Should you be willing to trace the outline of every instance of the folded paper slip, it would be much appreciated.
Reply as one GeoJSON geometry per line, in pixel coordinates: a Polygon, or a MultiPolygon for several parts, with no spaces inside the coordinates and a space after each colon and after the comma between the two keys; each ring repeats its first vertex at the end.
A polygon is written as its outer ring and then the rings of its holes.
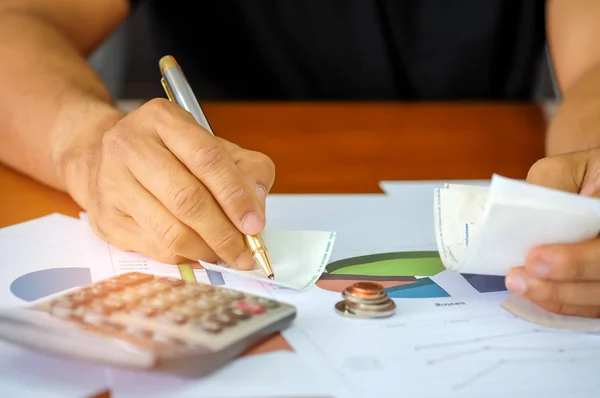
{"type": "Polygon", "coordinates": [[[592,333],[596,333],[600,332],[600,319],[577,316],[559,314],[551,312],[524,298],[515,295],[511,295],[501,303],[501,307],[516,316],[534,324],[550,328],[592,333]]]}
{"type": "Polygon", "coordinates": [[[324,271],[331,255],[336,235],[334,232],[281,230],[264,230],[261,235],[269,253],[275,278],[270,280],[261,267],[257,265],[254,269],[248,271],[238,270],[224,264],[216,264],[199,261],[205,269],[227,273],[258,280],[283,287],[302,291],[308,289],[314,285],[324,271]]]}
{"type": "Polygon", "coordinates": [[[434,189],[434,220],[436,244],[445,268],[463,273],[490,275],[506,275],[511,268],[523,265],[529,251],[540,244],[573,243],[596,237],[600,231],[600,200],[575,194],[530,184],[525,182],[494,175],[490,187],[447,184],[444,188],[434,189]]]}

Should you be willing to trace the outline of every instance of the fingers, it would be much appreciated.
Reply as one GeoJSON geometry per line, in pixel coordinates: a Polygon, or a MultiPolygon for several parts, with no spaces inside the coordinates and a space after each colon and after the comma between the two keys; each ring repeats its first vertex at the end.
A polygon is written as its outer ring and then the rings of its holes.
{"type": "Polygon", "coordinates": [[[128,192],[123,192],[125,196],[133,199],[122,204],[124,212],[131,215],[148,237],[148,249],[153,253],[155,258],[171,258],[175,256],[194,261],[200,260],[215,263],[220,259],[203,239],[191,228],[179,220],[170,212],[152,195],[141,186],[136,180],[126,185],[128,192]]]}
{"type": "Polygon", "coordinates": [[[564,315],[577,316],[589,318],[600,318],[600,306],[585,306],[567,305],[559,303],[553,302],[548,303],[544,302],[535,303],[545,309],[551,312],[564,315]]]}
{"type": "Polygon", "coordinates": [[[526,259],[525,268],[526,272],[535,277],[555,281],[600,281],[600,239],[594,239],[588,241],[572,244],[564,244],[548,245],[537,247],[530,251],[526,259]]]}
{"type": "Polygon", "coordinates": [[[561,282],[539,279],[527,273],[524,267],[519,267],[511,270],[506,278],[506,286],[513,294],[524,296],[537,303],[560,303],[561,305],[576,306],[600,306],[600,281],[591,281],[561,282]]]}
{"type": "MultiPolygon", "coordinates": [[[[154,139],[138,139],[134,133],[113,129],[112,135],[105,136],[107,150],[117,155],[140,185],[159,201],[175,218],[192,229],[214,252],[222,260],[241,269],[249,269],[254,267],[254,261],[244,242],[242,235],[225,214],[206,187],[159,141],[154,139]]],[[[151,219],[148,210],[140,207],[137,219],[141,224],[146,225],[149,231],[153,228],[159,228],[158,235],[166,236],[166,240],[161,243],[161,248],[166,242],[172,249],[176,248],[191,253],[190,235],[183,226],[172,219],[169,221],[165,213],[157,210],[157,216],[151,219]]],[[[133,192],[129,200],[134,201],[138,200],[138,196],[144,197],[143,193],[133,192]]],[[[133,203],[127,210],[135,213],[138,203],[133,203]]],[[[152,206],[147,199],[144,204],[155,210],[158,206],[152,206]]],[[[129,182],[121,186],[131,186],[136,184],[129,182]]],[[[253,200],[257,202],[253,193],[253,200]]]]}
{"type": "MultiPolygon", "coordinates": [[[[152,128],[166,146],[208,190],[237,229],[243,233],[253,235],[259,233],[264,227],[265,221],[263,212],[254,192],[254,187],[249,186],[233,160],[218,139],[202,129],[191,115],[176,105],[166,100],[153,100],[148,105],[153,108],[154,116],[152,128]]],[[[191,188],[192,193],[198,188],[191,188]]],[[[228,240],[231,235],[227,233],[228,240]]],[[[214,207],[207,203],[207,206],[214,207]]]]}
{"type": "Polygon", "coordinates": [[[112,214],[105,214],[101,217],[94,216],[94,213],[88,213],[90,226],[99,237],[122,251],[144,253],[150,256],[157,261],[168,264],[178,264],[186,261],[186,259],[180,256],[162,251],[157,250],[155,243],[148,239],[147,231],[141,227],[130,217],[117,211],[113,211],[112,214]]]}
{"type": "Polygon", "coordinates": [[[547,187],[574,193],[579,192],[584,180],[588,158],[588,152],[584,151],[542,158],[532,165],[528,173],[526,180],[528,183],[547,187]]]}
{"type": "Polygon", "coordinates": [[[236,164],[249,186],[254,188],[255,194],[264,212],[266,197],[273,185],[275,177],[275,165],[269,157],[261,153],[253,151],[240,150],[236,163],[236,164]]]}

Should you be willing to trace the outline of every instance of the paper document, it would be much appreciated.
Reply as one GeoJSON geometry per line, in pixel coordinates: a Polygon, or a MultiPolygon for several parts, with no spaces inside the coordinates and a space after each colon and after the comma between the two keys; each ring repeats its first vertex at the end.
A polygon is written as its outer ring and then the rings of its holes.
{"type": "Polygon", "coordinates": [[[434,217],[436,242],[445,268],[465,273],[488,275],[506,275],[511,268],[523,265],[528,252],[538,245],[558,243],[572,243],[593,238],[600,232],[600,200],[571,193],[551,189],[494,175],[490,187],[447,184],[444,188],[434,190],[434,217]]]}
{"type": "Polygon", "coordinates": [[[235,274],[240,276],[259,280],[283,287],[303,291],[312,287],[323,273],[331,255],[336,234],[332,232],[310,231],[270,230],[264,230],[262,236],[270,256],[275,276],[275,280],[270,280],[263,269],[257,265],[255,269],[247,271],[238,270],[225,265],[200,262],[204,269],[235,274]]]}

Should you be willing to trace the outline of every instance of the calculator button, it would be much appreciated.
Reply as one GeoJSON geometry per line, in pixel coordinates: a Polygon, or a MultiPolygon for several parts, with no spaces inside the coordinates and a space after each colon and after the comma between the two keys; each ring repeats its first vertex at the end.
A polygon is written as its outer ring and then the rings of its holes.
{"type": "Polygon", "coordinates": [[[247,319],[250,317],[250,313],[246,311],[239,308],[230,308],[226,310],[225,311],[232,316],[240,320],[247,319]]]}
{"type": "Polygon", "coordinates": [[[167,324],[175,324],[180,325],[186,323],[189,319],[184,315],[171,311],[169,311],[157,317],[157,321],[167,324]]]}
{"type": "Polygon", "coordinates": [[[125,304],[130,305],[137,303],[140,299],[139,297],[132,292],[131,291],[127,291],[118,296],[118,298],[124,302],[125,304]]]}
{"type": "Polygon", "coordinates": [[[89,291],[85,290],[80,290],[67,295],[66,297],[68,300],[77,305],[81,304],[85,304],[91,301],[94,297],[89,291]]]}
{"type": "Polygon", "coordinates": [[[101,282],[101,286],[111,292],[117,292],[122,291],[125,287],[125,283],[122,282],[116,279],[111,279],[102,283],[101,282]]]}
{"type": "Polygon", "coordinates": [[[219,323],[227,326],[231,326],[236,325],[237,321],[236,317],[232,314],[228,313],[225,311],[221,311],[216,313],[209,316],[208,319],[211,321],[215,321],[219,323]]]}
{"type": "Polygon", "coordinates": [[[200,311],[189,305],[181,305],[172,308],[171,311],[175,313],[183,315],[189,317],[191,317],[198,314],[200,311]]]}
{"type": "Polygon", "coordinates": [[[186,345],[186,343],[182,340],[178,338],[166,335],[158,334],[153,335],[153,340],[160,342],[169,344],[182,345],[186,345]]]}
{"type": "Polygon", "coordinates": [[[181,279],[166,277],[162,277],[158,279],[157,278],[157,282],[168,286],[176,287],[181,286],[185,284],[185,283],[186,282],[181,279]]]}
{"type": "Polygon", "coordinates": [[[244,294],[240,292],[232,290],[225,290],[221,292],[222,295],[230,299],[231,300],[237,300],[242,299],[244,298],[244,294]]]}
{"type": "Polygon", "coordinates": [[[146,285],[141,285],[143,286],[139,286],[135,291],[136,294],[141,297],[150,297],[154,295],[156,293],[155,292],[150,286],[146,285]]]}
{"type": "Polygon", "coordinates": [[[213,302],[205,300],[201,300],[199,301],[195,301],[191,303],[193,307],[194,308],[200,311],[205,311],[210,310],[216,307],[216,304],[213,302]]]}
{"type": "Polygon", "coordinates": [[[50,313],[55,316],[62,318],[69,318],[74,313],[72,309],[67,307],[59,306],[55,306],[51,307],[50,313]]]}
{"type": "Polygon", "coordinates": [[[255,302],[259,304],[261,304],[268,308],[276,308],[280,305],[276,301],[261,297],[259,297],[251,301],[251,302],[255,302]]]}
{"type": "Polygon", "coordinates": [[[98,285],[94,285],[89,288],[90,293],[94,295],[94,297],[99,298],[103,297],[110,293],[110,289],[109,289],[101,284],[96,284],[98,285]]]}
{"type": "Polygon", "coordinates": [[[124,284],[129,286],[136,285],[149,281],[154,279],[154,275],[137,272],[129,272],[131,273],[121,274],[115,278],[124,284]]]}
{"type": "Polygon", "coordinates": [[[184,300],[186,298],[181,292],[177,291],[172,291],[163,296],[166,300],[172,303],[177,303],[184,300]]]}
{"type": "Polygon", "coordinates": [[[234,307],[248,312],[252,314],[260,314],[264,312],[265,310],[265,306],[261,304],[257,304],[244,301],[238,301],[234,303],[234,307]]]}
{"type": "Polygon", "coordinates": [[[196,288],[192,285],[187,285],[180,290],[180,292],[184,297],[189,298],[193,298],[199,296],[202,292],[201,290],[196,288]]]}
{"type": "Polygon", "coordinates": [[[144,305],[148,306],[160,311],[160,310],[164,310],[170,307],[170,303],[169,303],[164,299],[160,297],[157,297],[144,301],[144,305]]]}
{"type": "Polygon", "coordinates": [[[146,285],[154,292],[152,293],[160,292],[158,293],[163,292],[169,290],[169,286],[163,283],[160,283],[156,281],[154,281],[146,285]]]}
{"type": "Polygon", "coordinates": [[[121,300],[114,298],[109,298],[105,300],[104,299],[103,304],[104,306],[106,311],[111,312],[119,311],[125,307],[125,303],[121,300]]]}
{"type": "Polygon", "coordinates": [[[91,310],[92,311],[86,311],[83,316],[83,321],[86,323],[94,325],[100,325],[104,323],[106,319],[106,317],[103,313],[91,310]]]}
{"type": "Polygon", "coordinates": [[[222,327],[219,323],[206,319],[207,320],[202,320],[194,326],[204,331],[211,333],[217,333],[221,332],[223,328],[222,327]]]}
{"type": "Polygon", "coordinates": [[[157,312],[158,311],[154,308],[146,305],[139,305],[129,310],[129,314],[135,317],[142,318],[147,318],[155,316],[157,312]]]}
{"type": "Polygon", "coordinates": [[[73,309],[77,307],[76,303],[68,299],[63,297],[55,300],[50,304],[52,309],[53,308],[60,308],[73,309]]]}

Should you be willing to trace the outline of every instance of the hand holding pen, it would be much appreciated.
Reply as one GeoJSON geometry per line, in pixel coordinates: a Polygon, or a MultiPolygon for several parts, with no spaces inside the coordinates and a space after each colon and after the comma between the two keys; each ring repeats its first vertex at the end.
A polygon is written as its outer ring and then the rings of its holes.
{"type": "Polygon", "coordinates": [[[71,157],[67,181],[69,192],[88,214],[91,227],[101,238],[122,250],[133,251],[145,254],[163,263],[179,263],[200,260],[214,263],[220,260],[245,271],[257,264],[246,241],[260,233],[265,225],[264,202],[274,180],[274,165],[268,157],[258,152],[246,150],[213,135],[199,124],[194,116],[177,104],[165,99],[158,98],[150,101],[126,115],[109,109],[104,118],[90,121],[99,125],[97,139],[84,142],[74,142],[69,152],[71,157]]]}
{"type": "MultiPolygon", "coordinates": [[[[162,76],[161,82],[168,97],[171,101],[176,103],[191,114],[204,129],[214,136],[212,129],[186,78],[176,60],[171,56],[165,56],[159,61],[159,66],[162,76]]],[[[252,233],[245,232],[244,239],[253,257],[254,261],[260,265],[269,279],[274,279],[274,273],[266,246],[259,233],[252,233]]],[[[242,226],[247,219],[242,218],[242,226]]],[[[256,216],[255,214],[249,214],[250,218],[256,216]]]]}

